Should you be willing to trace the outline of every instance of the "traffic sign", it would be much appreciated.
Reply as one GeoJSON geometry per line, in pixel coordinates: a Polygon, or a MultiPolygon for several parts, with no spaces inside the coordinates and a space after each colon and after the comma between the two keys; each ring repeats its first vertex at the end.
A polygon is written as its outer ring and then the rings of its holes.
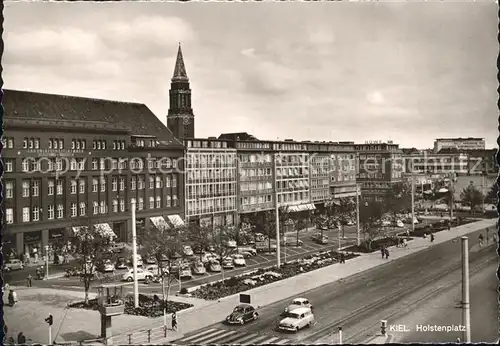
{"type": "Polygon", "coordinates": [[[251,299],[249,294],[240,294],[240,303],[244,303],[249,304],[251,303],[251,299]]]}

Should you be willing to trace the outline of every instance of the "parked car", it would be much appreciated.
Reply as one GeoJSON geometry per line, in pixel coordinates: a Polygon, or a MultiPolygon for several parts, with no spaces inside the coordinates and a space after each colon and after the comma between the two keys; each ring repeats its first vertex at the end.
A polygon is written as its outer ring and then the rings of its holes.
{"type": "Polygon", "coordinates": [[[215,252],[215,247],[213,245],[209,245],[206,247],[206,251],[211,252],[215,252]]]}
{"type": "Polygon", "coordinates": [[[299,308],[287,313],[284,318],[278,324],[278,329],[281,330],[297,332],[301,329],[305,327],[311,327],[314,323],[314,316],[310,308],[302,307],[304,308],[299,308]]]}
{"type": "Polygon", "coordinates": [[[233,262],[235,266],[246,266],[246,262],[244,256],[241,254],[235,254],[231,257],[233,258],[233,262]]]}
{"type": "Polygon", "coordinates": [[[221,272],[222,269],[220,264],[219,261],[215,260],[211,260],[209,263],[208,267],[209,271],[214,272],[221,272]]]}
{"type": "MultiPolygon", "coordinates": [[[[143,264],[142,256],[138,254],[137,257],[137,266],[142,268],[143,264]]],[[[133,258],[130,258],[129,262],[131,266],[132,264],[133,266],[133,258]]]]}
{"type": "MultiPolygon", "coordinates": [[[[145,280],[146,278],[151,279],[153,278],[154,274],[148,271],[138,268],[137,271],[137,278],[140,282],[141,281],[145,280]]],[[[132,282],[134,279],[134,273],[133,269],[129,269],[122,277],[122,280],[132,282]]]]}
{"type": "Polygon", "coordinates": [[[255,233],[255,241],[258,242],[262,242],[266,240],[266,237],[261,233],[255,233]]]}
{"type": "Polygon", "coordinates": [[[183,254],[186,256],[192,256],[194,253],[191,247],[192,246],[186,245],[184,246],[183,247],[183,254]]]}
{"type": "Polygon", "coordinates": [[[184,264],[182,265],[181,266],[179,272],[179,277],[183,279],[185,278],[189,278],[190,279],[193,277],[190,265],[184,264]]]}
{"type": "Polygon", "coordinates": [[[99,270],[103,272],[113,272],[115,269],[115,265],[110,261],[112,260],[107,260],[103,262],[99,265],[99,270]]]}
{"type": "Polygon", "coordinates": [[[149,257],[146,258],[145,263],[148,264],[156,264],[156,261],[154,257],[149,256],[149,257]]]}
{"type": "Polygon", "coordinates": [[[128,268],[126,259],[123,257],[119,257],[116,262],[115,267],[117,269],[126,269],[128,268]]]}
{"type": "Polygon", "coordinates": [[[248,304],[240,304],[235,307],[231,314],[226,317],[226,322],[230,324],[238,324],[242,325],[250,321],[255,320],[259,317],[258,313],[252,305],[248,304]]]}
{"type": "Polygon", "coordinates": [[[388,220],[383,220],[382,222],[382,226],[384,227],[388,227],[391,226],[391,222],[388,220]]]}
{"type": "Polygon", "coordinates": [[[237,251],[238,254],[242,254],[245,258],[251,257],[257,255],[257,250],[253,248],[249,247],[239,247],[237,251]]]}
{"type": "Polygon", "coordinates": [[[315,242],[321,244],[328,244],[328,236],[324,236],[326,235],[321,236],[321,233],[317,233],[313,235],[312,234],[311,239],[315,242]]]}
{"type": "Polygon", "coordinates": [[[4,270],[5,272],[9,272],[13,270],[22,270],[24,267],[23,263],[18,259],[11,259],[4,263],[4,270]]]}
{"type": "Polygon", "coordinates": [[[303,246],[303,241],[299,239],[298,242],[296,238],[295,239],[291,239],[287,237],[286,242],[285,240],[281,240],[280,243],[282,246],[303,246]]]}
{"type": "Polygon", "coordinates": [[[155,264],[151,264],[144,266],[143,269],[152,273],[155,275],[159,275],[159,266],[155,264]]]}
{"type": "Polygon", "coordinates": [[[234,268],[233,259],[229,257],[227,257],[222,261],[222,265],[223,269],[232,269],[234,268]]]}
{"type": "MultiPolygon", "coordinates": [[[[262,242],[256,242],[255,246],[257,252],[262,252],[269,251],[269,245],[268,241],[262,242]]],[[[271,252],[275,252],[277,247],[276,244],[271,243],[271,252]]]]}
{"type": "Polygon", "coordinates": [[[196,254],[202,254],[203,252],[203,247],[200,245],[195,245],[193,248],[193,252],[196,254]]]}
{"type": "Polygon", "coordinates": [[[311,303],[305,298],[296,298],[284,309],[284,313],[292,312],[293,311],[299,308],[308,308],[312,310],[313,308],[311,303]]]}
{"type": "Polygon", "coordinates": [[[198,262],[200,261],[193,263],[192,270],[193,274],[198,275],[203,275],[206,273],[206,269],[202,262],[198,262]]]}
{"type": "Polygon", "coordinates": [[[400,220],[397,220],[396,225],[397,227],[402,228],[404,227],[404,223],[400,220]]]}
{"type": "Polygon", "coordinates": [[[123,252],[126,248],[126,244],[119,242],[117,243],[115,243],[111,244],[110,249],[113,253],[118,253],[123,252]]]}
{"type": "Polygon", "coordinates": [[[237,244],[235,240],[229,240],[225,243],[226,247],[231,248],[236,248],[237,246],[237,244]]]}
{"type": "Polygon", "coordinates": [[[351,226],[355,225],[355,222],[351,221],[353,220],[348,220],[347,222],[347,226],[351,226]]]}

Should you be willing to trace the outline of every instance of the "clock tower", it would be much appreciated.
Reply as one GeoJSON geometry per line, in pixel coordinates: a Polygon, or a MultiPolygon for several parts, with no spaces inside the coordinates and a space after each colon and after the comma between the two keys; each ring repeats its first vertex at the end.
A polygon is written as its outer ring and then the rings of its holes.
{"type": "Polygon", "coordinates": [[[178,50],[173,76],[171,80],[171,84],[169,96],[170,102],[167,118],[167,126],[177,138],[181,139],[186,138],[194,138],[194,115],[191,106],[191,91],[183,59],[183,57],[180,42],[178,50]]]}

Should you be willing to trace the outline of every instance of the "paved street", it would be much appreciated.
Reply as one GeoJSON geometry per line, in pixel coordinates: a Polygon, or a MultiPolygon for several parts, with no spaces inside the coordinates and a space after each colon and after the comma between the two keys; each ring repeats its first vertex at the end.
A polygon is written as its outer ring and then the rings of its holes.
{"type": "MultiPolygon", "coordinates": [[[[290,299],[272,304],[259,309],[260,319],[243,326],[227,326],[219,322],[208,327],[189,334],[175,342],[180,344],[235,343],[247,344],[258,343],[335,343],[338,337],[336,331],[338,326],[343,326],[345,339],[349,336],[355,342],[362,342],[370,335],[388,310],[393,309],[398,310],[412,294],[430,294],[436,289],[436,284],[443,276],[459,271],[460,257],[460,242],[449,241],[431,248],[370,270],[301,294],[312,302],[317,323],[313,328],[303,330],[296,334],[285,334],[275,330],[276,323],[290,299]]],[[[478,252],[474,247],[478,234],[470,234],[471,256],[471,271],[473,266],[497,258],[493,246],[478,252]]]]}
{"type": "MultiPolygon", "coordinates": [[[[338,236],[338,230],[324,231],[324,234],[329,236],[329,244],[324,245],[313,242],[309,237],[314,233],[318,231],[314,229],[310,229],[299,233],[299,237],[305,244],[299,247],[292,246],[282,247],[281,255],[282,261],[287,261],[296,259],[306,255],[329,249],[337,249],[339,241],[338,236]]],[[[276,259],[276,254],[258,253],[256,256],[246,259],[247,266],[223,271],[225,278],[271,265],[275,263],[276,259]]],[[[67,278],[63,277],[46,281],[33,281],[33,285],[37,287],[54,288],[62,288],[79,291],[83,289],[77,277],[67,278]]],[[[187,288],[222,279],[222,273],[208,273],[204,275],[195,276],[191,279],[181,280],[180,287],[185,287],[187,288]]],[[[345,238],[340,239],[341,247],[356,244],[356,226],[345,227],[345,238]]],[[[144,293],[157,293],[161,292],[161,285],[157,283],[152,283],[148,284],[140,283],[140,290],[144,293]]],[[[24,284],[25,280],[25,276],[21,276],[23,271],[16,272],[18,282],[24,284]]],[[[179,282],[173,281],[171,288],[172,292],[179,291],[179,282]]],[[[296,238],[295,234],[288,234],[288,240],[292,240],[296,238]]],[[[124,272],[117,269],[116,273],[124,272]]]]}

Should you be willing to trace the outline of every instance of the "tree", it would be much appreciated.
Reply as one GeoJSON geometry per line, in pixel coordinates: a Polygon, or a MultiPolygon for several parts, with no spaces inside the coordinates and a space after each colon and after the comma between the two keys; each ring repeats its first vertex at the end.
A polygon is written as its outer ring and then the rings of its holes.
{"type": "Polygon", "coordinates": [[[229,226],[225,225],[223,226],[216,226],[211,228],[211,239],[213,243],[216,255],[220,258],[222,275],[222,280],[224,283],[224,272],[223,263],[226,258],[227,257],[234,253],[234,249],[227,246],[229,241],[235,239],[236,233],[236,228],[233,226],[229,226]]]}
{"type": "Polygon", "coordinates": [[[380,232],[380,228],[375,224],[379,221],[383,214],[383,207],[380,203],[372,202],[366,202],[360,205],[360,213],[359,217],[363,232],[366,239],[367,249],[371,251],[371,245],[373,240],[378,236],[380,232]]]}
{"type": "Polygon", "coordinates": [[[498,193],[499,191],[498,184],[495,182],[487,194],[485,198],[485,203],[494,204],[496,205],[498,202],[498,193]]]}
{"type": "MultiPolygon", "coordinates": [[[[207,248],[210,244],[210,236],[212,232],[212,226],[207,224],[204,224],[200,225],[190,225],[190,226],[187,231],[189,232],[191,237],[202,249],[203,250],[207,248]]],[[[200,260],[202,257],[202,252],[200,252],[200,260]]]]}
{"type": "Polygon", "coordinates": [[[296,237],[297,247],[299,244],[299,232],[308,226],[306,220],[297,213],[290,217],[293,222],[295,231],[296,231],[296,237]]]}
{"type": "Polygon", "coordinates": [[[473,185],[472,184],[463,189],[461,193],[461,199],[462,203],[465,203],[469,205],[474,218],[475,207],[482,204],[483,202],[484,197],[482,193],[473,185]]]}
{"type": "Polygon", "coordinates": [[[74,256],[77,260],[78,266],[81,272],[80,279],[84,287],[85,295],[85,304],[88,304],[89,298],[89,291],[92,284],[96,277],[98,264],[110,258],[110,252],[113,239],[115,235],[111,233],[102,225],[89,222],[87,225],[75,227],[74,256]]]}
{"type": "Polygon", "coordinates": [[[271,253],[271,237],[275,236],[276,230],[276,221],[275,212],[274,210],[272,211],[266,211],[263,216],[263,227],[264,233],[267,237],[268,239],[269,253],[271,253]]]}
{"type": "Polygon", "coordinates": [[[385,201],[385,207],[386,211],[392,214],[393,218],[393,224],[396,223],[397,215],[400,211],[407,210],[405,211],[411,210],[411,187],[406,184],[402,183],[398,183],[393,185],[389,192],[385,201]]]}
{"type": "Polygon", "coordinates": [[[186,231],[186,226],[171,228],[166,224],[159,224],[143,231],[138,238],[138,242],[143,247],[143,251],[149,256],[153,257],[158,265],[158,275],[161,279],[163,300],[164,315],[166,315],[169,295],[171,284],[176,277],[174,267],[182,247],[181,239],[186,231]]]}

